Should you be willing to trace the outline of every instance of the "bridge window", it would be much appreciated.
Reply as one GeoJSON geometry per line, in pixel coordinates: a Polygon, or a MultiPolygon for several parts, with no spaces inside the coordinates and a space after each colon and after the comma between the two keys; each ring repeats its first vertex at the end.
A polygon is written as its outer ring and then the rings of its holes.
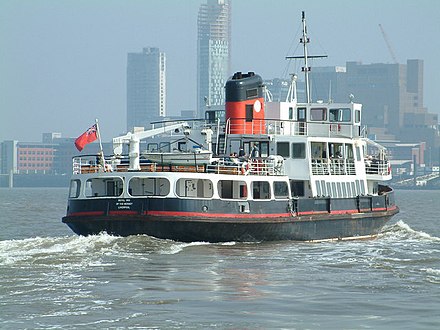
{"type": "Polygon", "coordinates": [[[133,177],[129,182],[129,194],[133,196],[165,196],[169,194],[170,190],[170,182],[165,178],[145,178],[133,177]]]}
{"type": "Polygon", "coordinates": [[[326,121],[327,119],[327,109],[325,108],[314,108],[310,109],[310,120],[313,121],[326,121]]]}
{"type": "Polygon", "coordinates": [[[329,114],[329,121],[332,122],[351,122],[351,109],[349,108],[340,108],[336,109],[330,109],[329,114]]]}
{"type": "Polygon", "coordinates": [[[360,123],[361,121],[361,111],[359,110],[355,110],[355,123],[360,123]]]}

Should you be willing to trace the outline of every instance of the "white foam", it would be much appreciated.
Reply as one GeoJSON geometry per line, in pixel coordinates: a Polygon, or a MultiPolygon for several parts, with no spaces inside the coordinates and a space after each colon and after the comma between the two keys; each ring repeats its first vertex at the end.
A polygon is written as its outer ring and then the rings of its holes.
{"type": "Polygon", "coordinates": [[[425,232],[412,229],[408,224],[401,220],[400,220],[395,224],[386,228],[386,230],[381,234],[394,238],[412,238],[421,240],[425,240],[439,242],[440,238],[435,236],[432,236],[425,232]]]}
{"type": "Polygon", "coordinates": [[[170,254],[170,255],[179,253],[180,252],[184,249],[188,247],[208,245],[212,244],[211,243],[207,242],[192,242],[190,243],[174,243],[169,247],[165,249],[160,251],[160,254],[170,254]]]}

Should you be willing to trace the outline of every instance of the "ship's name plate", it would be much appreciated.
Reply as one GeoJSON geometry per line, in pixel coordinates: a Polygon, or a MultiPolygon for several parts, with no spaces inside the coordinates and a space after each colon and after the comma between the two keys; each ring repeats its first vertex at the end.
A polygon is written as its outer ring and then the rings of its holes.
{"type": "Polygon", "coordinates": [[[120,209],[127,209],[129,210],[133,204],[130,199],[118,199],[116,203],[117,208],[120,209]]]}

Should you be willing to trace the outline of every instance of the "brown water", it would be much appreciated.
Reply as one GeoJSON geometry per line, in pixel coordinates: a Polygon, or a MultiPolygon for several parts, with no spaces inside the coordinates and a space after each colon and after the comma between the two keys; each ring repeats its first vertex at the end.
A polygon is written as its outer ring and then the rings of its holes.
{"type": "Polygon", "coordinates": [[[0,325],[1,329],[102,329],[372,329],[438,329],[440,325],[440,231],[439,225],[440,191],[397,191],[395,196],[402,211],[384,229],[377,240],[328,243],[303,243],[281,242],[246,244],[232,242],[224,244],[193,243],[187,244],[141,236],[121,238],[104,235],[81,237],[75,235],[60,221],[66,210],[67,189],[0,189],[0,325]]]}

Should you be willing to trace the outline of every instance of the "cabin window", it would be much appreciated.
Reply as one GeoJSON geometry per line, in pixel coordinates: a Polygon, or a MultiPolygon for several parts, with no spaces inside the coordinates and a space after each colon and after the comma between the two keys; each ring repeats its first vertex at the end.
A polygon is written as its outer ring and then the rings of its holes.
{"type": "Polygon", "coordinates": [[[86,197],[116,197],[122,195],[123,189],[123,182],[121,178],[94,178],[86,180],[86,184],[85,191],[86,197]]]}
{"type": "Polygon", "coordinates": [[[327,158],[327,152],[326,143],[322,142],[311,142],[311,155],[312,159],[323,159],[327,158]]]}
{"type": "Polygon", "coordinates": [[[292,197],[299,196],[304,196],[305,194],[304,181],[290,180],[291,192],[292,197]]]}
{"type": "Polygon", "coordinates": [[[286,158],[290,157],[289,146],[289,142],[277,142],[277,155],[284,156],[282,157],[286,158]]]}
{"type": "Polygon", "coordinates": [[[283,181],[275,181],[274,184],[274,195],[276,199],[287,199],[289,196],[288,186],[287,182],[283,181]]]}
{"type": "Polygon", "coordinates": [[[180,197],[184,197],[211,198],[213,195],[213,185],[211,180],[205,179],[183,178],[176,181],[176,194],[180,197]]]}
{"type": "Polygon", "coordinates": [[[361,111],[359,110],[355,110],[355,123],[360,123],[361,121],[361,111]]]}
{"type": "Polygon", "coordinates": [[[252,182],[252,187],[253,199],[270,199],[271,197],[270,190],[270,186],[269,182],[265,181],[256,181],[252,182]]]}
{"type": "Polygon", "coordinates": [[[314,108],[310,109],[310,120],[313,121],[326,121],[327,119],[327,109],[325,108],[314,108]]]}
{"type": "Polygon", "coordinates": [[[177,147],[178,151],[185,152],[187,151],[187,145],[186,141],[181,141],[177,143],[178,147],[178,149],[177,147]]]}
{"type": "Polygon", "coordinates": [[[129,194],[133,196],[167,196],[170,191],[170,183],[168,179],[164,178],[147,178],[133,177],[129,182],[129,194]]]}
{"type": "Polygon", "coordinates": [[[343,144],[339,143],[328,143],[330,159],[331,158],[343,158],[344,156],[343,144]]]}
{"type": "Polygon", "coordinates": [[[171,151],[170,147],[170,143],[168,142],[160,142],[159,147],[160,152],[169,152],[171,151]]]}
{"type": "Polygon", "coordinates": [[[76,180],[71,180],[70,185],[69,194],[69,198],[78,198],[80,194],[81,182],[80,180],[74,179],[76,180]]]}
{"type": "Polygon", "coordinates": [[[246,119],[245,117],[246,122],[252,122],[253,120],[253,106],[251,103],[250,105],[246,105],[245,107],[246,119]]]}
{"type": "Polygon", "coordinates": [[[157,152],[158,150],[158,144],[156,143],[148,143],[147,147],[147,151],[150,152],[157,152]]]}
{"type": "Polygon", "coordinates": [[[260,142],[260,157],[268,157],[269,155],[269,143],[267,142],[260,142]]]}
{"type": "Polygon", "coordinates": [[[305,147],[305,143],[292,143],[292,158],[297,159],[304,159],[306,156],[305,147]]]}
{"type": "Polygon", "coordinates": [[[332,122],[351,122],[351,109],[349,108],[341,108],[337,109],[330,109],[329,112],[329,121],[332,122]]]}
{"type": "Polygon", "coordinates": [[[291,107],[289,107],[289,120],[293,120],[293,108],[291,107]]]}
{"type": "Polygon", "coordinates": [[[354,159],[353,148],[352,144],[345,144],[345,154],[347,159],[354,159]]]}
{"type": "Polygon", "coordinates": [[[225,199],[246,199],[248,196],[247,187],[246,182],[242,181],[230,180],[220,180],[218,183],[218,190],[220,198],[225,199]]]}
{"type": "Polygon", "coordinates": [[[306,108],[300,107],[302,108],[297,108],[297,120],[300,122],[305,122],[306,120],[306,108]]]}
{"type": "Polygon", "coordinates": [[[206,119],[208,123],[215,123],[215,111],[206,111],[205,114],[205,119],[206,119]]]}

